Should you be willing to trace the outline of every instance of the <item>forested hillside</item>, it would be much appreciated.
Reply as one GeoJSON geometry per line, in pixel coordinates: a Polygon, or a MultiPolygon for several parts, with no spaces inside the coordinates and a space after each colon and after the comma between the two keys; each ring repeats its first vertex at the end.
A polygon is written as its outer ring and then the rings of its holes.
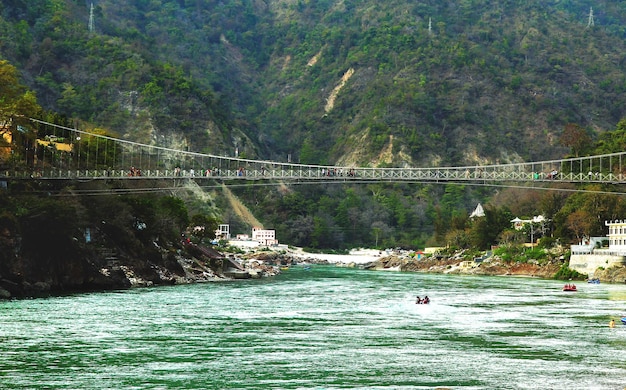
{"type": "Polygon", "coordinates": [[[73,118],[94,122],[126,136],[148,142],[179,142],[193,149],[231,154],[237,146],[244,154],[306,162],[429,165],[531,160],[560,156],[564,150],[557,140],[566,123],[578,124],[593,134],[613,128],[626,112],[625,43],[626,1],[407,1],[301,0],[233,1],[95,0],[90,31],[90,1],[51,0],[7,1],[0,4],[1,55],[21,70],[28,86],[36,91],[43,107],[73,118]]]}
{"type": "MultiPolygon", "coordinates": [[[[557,158],[574,151],[571,143],[561,137],[566,126],[580,130],[589,141],[584,152],[592,152],[604,132],[613,130],[626,113],[626,13],[626,1],[500,1],[476,0],[451,1],[289,0],[170,0],[4,0],[0,5],[0,57],[19,69],[23,83],[35,92],[42,108],[67,124],[105,128],[115,135],[157,145],[228,155],[299,162],[373,166],[425,166],[515,162],[557,158]]],[[[437,187],[381,184],[354,188],[303,187],[284,191],[245,189],[237,191],[260,217],[279,230],[279,237],[297,244],[320,247],[341,247],[351,245],[419,245],[450,241],[450,231],[465,232],[468,210],[490,199],[494,191],[453,186],[437,187]]],[[[521,195],[507,198],[504,190],[492,201],[503,222],[508,216],[501,206],[522,216],[545,212],[554,217],[567,202],[566,196],[521,195]]],[[[621,145],[623,122],[612,145],[621,145]]],[[[562,238],[571,239],[575,234],[563,226],[562,238]]]]}

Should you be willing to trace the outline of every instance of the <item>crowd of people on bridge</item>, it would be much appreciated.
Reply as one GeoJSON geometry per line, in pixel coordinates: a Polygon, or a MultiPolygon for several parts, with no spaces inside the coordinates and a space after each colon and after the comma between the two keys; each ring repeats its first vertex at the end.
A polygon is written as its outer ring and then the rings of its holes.
{"type": "Polygon", "coordinates": [[[552,180],[556,179],[558,175],[558,171],[556,170],[552,170],[547,176],[548,179],[552,180]]]}
{"type": "MultiPolygon", "coordinates": [[[[220,171],[217,167],[200,170],[197,176],[196,171],[193,167],[188,170],[182,170],[178,165],[174,170],[174,176],[178,177],[185,176],[191,177],[204,176],[204,177],[217,176],[219,175],[220,171]]],[[[242,169],[244,168],[239,168],[242,169]]]]}
{"type": "MultiPolygon", "coordinates": [[[[325,177],[357,177],[356,169],[350,168],[345,173],[343,168],[320,168],[320,176],[325,177]]],[[[558,178],[559,173],[555,168],[549,172],[546,173],[536,172],[531,173],[534,180],[539,180],[543,178],[553,180],[558,178]]],[[[181,176],[196,177],[196,171],[193,167],[188,170],[183,170],[178,165],[174,170],[174,176],[181,176]]],[[[210,177],[211,176],[220,176],[220,169],[217,167],[200,170],[200,176],[210,177]]],[[[477,169],[471,173],[469,169],[465,169],[464,177],[468,179],[472,177],[477,178],[483,178],[484,173],[481,169],[477,169]]],[[[131,165],[127,176],[142,176],[141,170],[131,165]]],[[[246,168],[240,166],[236,171],[236,176],[242,177],[246,175],[246,168]]],[[[441,171],[435,171],[434,175],[435,179],[446,176],[441,171]]],[[[263,165],[260,169],[261,176],[267,175],[267,168],[263,165]]],[[[588,175],[590,179],[596,178],[600,175],[590,171],[588,175]]]]}
{"type": "Polygon", "coordinates": [[[129,171],[128,176],[131,177],[141,176],[141,170],[133,166],[131,166],[129,171]]]}
{"type": "MultiPolygon", "coordinates": [[[[342,168],[321,168],[320,172],[322,177],[323,176],[332,177],[338,176],[340,177],[344,176],[344,172],[342,168]]],[[[356,171],[352,168],[350,168],[345,176],[352,177],[356,176],[356,171]]]]}
{"type": "MultiPolygon", "coordinates": [[[[322,167],[318,172],[320,177],[356,177],[357,175],[355,168],[350,168],[346,171],[342,168],[331,168],[322,167]]],[[[555,168],[547,173],[537,172],[532,172],[532,178],[536,180],[546,179],[551,180],[557,179],[560,173],[555,168]]],[[[196,177],[197,173],[193,167],[188,170],[182,170],[180,166],[175,166],[173,173],[175,177],[196,177]]],[[[198,176],[210,177],[213,176],[218,176],[222,173],[218,167],[214,167],[200,170],[198,176]]],[[[485,174],[480,168],[473,171],[466,169],[463,176],[467,179],[474,178],[483,178],[485,174]]],[[[442,171],[436,170],[427,176],[436,179],[448,177],[448,171],[442,171]]],[[[130,177],[142,176],[142,170],[132,165],[127,174],[130,177]]],[[[236,176],[241,177],[246,176],[246,168],[241,166],[235,171],[236,176]]],[[[588,176],[590,180],[597,179],[601,175],[597,172],[593,172],[589,171],[588,176]]],[[[260,170],[261,176],[266,176],[268,172],[266,166],[261,166],[260,170]]],[[[110,167],[107,171],[108,176],[114,172],[110,167]]],[[[33,177],[37,177],[37,173],[33,173],[33,177]]]]}

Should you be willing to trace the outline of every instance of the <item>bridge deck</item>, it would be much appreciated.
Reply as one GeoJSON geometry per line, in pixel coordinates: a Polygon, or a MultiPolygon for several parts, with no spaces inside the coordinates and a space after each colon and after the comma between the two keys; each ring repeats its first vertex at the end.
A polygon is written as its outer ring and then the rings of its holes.
{"type": "Polygon", "coordinates": [[[553,176],[549,173],[505,171],[485,171],[450,168],[429,168],[410,169],[388,168],[354,168],[347,170],[343,168],[329,169],[259,169],[243,170],[235,169],[214,170],[200,173],[184,170],[146,170],[132,176],[127,170],[57,170],[28,172],[10,171],[0,171],[0,179],[8,180],[31,179],[50,180],[116,179],[138,180],[147,179],[159,179],[170,180],[174,179],[215,180],[278,180],[293,181],[297,180],[326,181],[336,180],[345,181],[445,182],[558,182],[581,183],[625,183],[626,175],[609,173],[559,173],[553,176]]]}
{"type": "Polygon", "coordinates": [[[623,183],[626,179],[625,152],[536,162],[497,164],[485,166],[410,168],[378,168],[311,165],[247,159],[170,149],[92,133],[29,118],[38,127],[37,134],[41,139],[27,141],[9,146],[12,157],[3,163],[15,168],[0,170],[0,180],[67,180],[112,179],[143,180],[147,179],[242,180],[324,181],[442,182],[493,183],[501,182],[586,183],[623,183]],[[141,167],[141,173],[136,169],[130,167],[141,167]]]}

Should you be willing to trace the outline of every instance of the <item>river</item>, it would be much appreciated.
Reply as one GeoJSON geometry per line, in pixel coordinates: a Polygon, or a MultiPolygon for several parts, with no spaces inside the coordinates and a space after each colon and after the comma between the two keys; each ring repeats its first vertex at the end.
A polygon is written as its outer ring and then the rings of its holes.
{"type": "Polygon", "coordinates": [[[489,277],[370,271],[330,266],[313,266],[309,270],[297,266],[270,279],[161,287],[0,302],[0,388],[93,389],[435,389],[623,389],[626,385],[626,327],[618,320],[626,311],[626,285],[578,285],[579,292],[561,292],[562,282],[529,278],[489,277]],[[415,295],[427,295],[431,297],[431,305],[415,305],[415,295]],[[617,320],[615,329],[608,326],[611,317],[617,320]]]}

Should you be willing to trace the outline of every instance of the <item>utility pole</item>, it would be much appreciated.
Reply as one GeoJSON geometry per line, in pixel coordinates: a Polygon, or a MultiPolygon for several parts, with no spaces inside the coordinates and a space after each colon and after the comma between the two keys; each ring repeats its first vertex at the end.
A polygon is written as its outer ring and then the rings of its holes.
{"type": "Polygon", "coordinates": [[[594,20],[593,12],[593,8],[591,6],[590,9],[588,20],[587,28],[591,27],[595,25],[594,20]]]}
{"type": "Polygon", "coordinates": [[[94,8],[93,3],[91,3],[90,10],[90,14],[89,18],[88,29],[90,33],[93,33],[95,28],[94,25],[94,8]]]}

